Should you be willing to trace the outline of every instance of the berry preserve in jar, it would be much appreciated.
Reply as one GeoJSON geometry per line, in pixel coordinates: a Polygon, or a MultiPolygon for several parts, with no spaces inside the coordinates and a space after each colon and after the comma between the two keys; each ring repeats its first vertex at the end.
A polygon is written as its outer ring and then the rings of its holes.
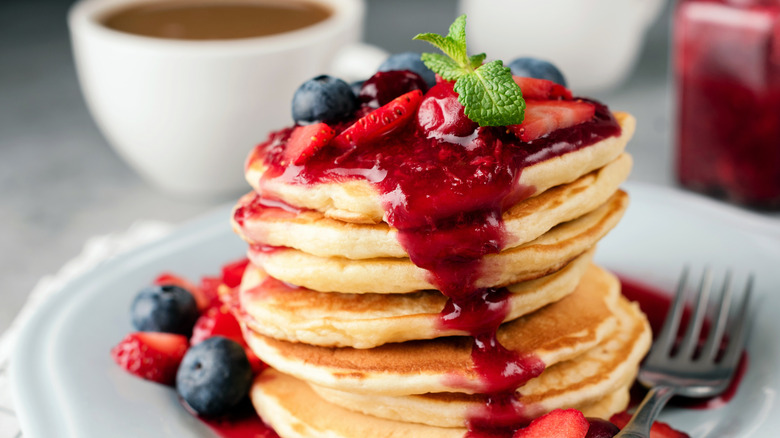
{"type": "Polygon", "coordinates": [[[677,143],[677,175],[681,184],[691,189],[754,207],[772,209],[780,209],[780,0],[680,0],[675,15],[674,55],[678,110],[677,143]]]}

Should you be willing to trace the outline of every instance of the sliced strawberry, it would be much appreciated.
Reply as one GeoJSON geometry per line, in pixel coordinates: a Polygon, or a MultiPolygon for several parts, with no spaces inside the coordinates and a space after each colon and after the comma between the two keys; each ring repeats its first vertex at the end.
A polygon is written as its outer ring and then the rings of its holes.
{"type": "Polygon", "coordinates": [[[245,270],[248,265],[249,261],[246,257],[242,259],[222,266],[222,279],[225,285],[232,288],[239,286],[245,270]]]}
{"type": "Polygon", "coordinates": [[[163,273],[154,280],[154,284],[159,285],[164,285],[168,284],[178,286],[190,292],[194,297],[199,311],[202,312],[213,304],[217,298],[216,294],[211,294],[185,279],[175,274],[169,273],[163,273]]]}
{"type": "Polygon", "coordinates": [[[328,144],[335,136],[335,132],[330,126],[325,123],[311,124],[313,125],[298,126],[292,130],[284,151],[285,157],[288,161],[295,165],[302,165],[317,152],[328,144]]]}
{"type": "Polygon", "coordinates": [[[396,98],[383,106],[360,118],[352,125],[347,128],[332,140],[332,144],[337,147],[344,148],[364,142],[369,142],[389,133],[394,130],[404,125],[412,118],[422,99],[423,93],[419,90],[414,90],[396,98]]]}
{"type": "Polygon", "coordinates": [[[534,420],[526,427],[515,432],[512,438],[585,438],[590,424],[581,411],[574,409],[556,409],[534,420]]]}
{"type": "Polygon", "coordinates": [[[219,335],[233,340],[243,345],[245,344],[239,323],[226,306],[215,306],[208,309],[195,323],[190,341],[191,346],[197,344],[208,338],[219,335]]]}
{"type": "MultiPolygon", "coordinates": [[[[674,429],[669,425],[665,423],[656,421],[651,427],[650,438],[691,438],[688,434],[674,429]]],[[[632,416],[628,413],[624,411],[611,416],[610,421],[621,429],[623,429],[629,422],[632,416]]]]}
{"type": "Polygon", "coordinates": [[[267,367],[255,354],[248,346],[244,338],[242,329],[238,321],[227,305],[212,307],[197,320],[194,327],[192,336],[189,344],[194,345],[214,336],[222,336],[235,341],[243,347],[253,371],[256,375],[267,367]]]}
{"type": "MultiPolygon", "coordinates": [[[[207,297],[213,297],[212,301],[210,302],[210,306],[218,305],[220,303],[219,296],[218,292],[219,286],[223,284],[223,281],[221,277],[216,277],[206,276],[201,278],[199,287],[207,297]]],[[[207,309],[201,309],[201,313],[202,312],[207,309]]]]}
{"type": "Polygon", "coordinates": [[[570,90],[563,86],[549,80],[524,77],[517,76],[513,76],[514,81],[518,84],[522,92],[524,99],[549,100],[561,99],[568,100],[572,100],[572,94],[570,90]]]}
{"type": "Polygon", "coordinates": [[[168,385],[174,384],[178,367],[189,346],[186,336],[174,334],[151,332],[136,332],[128,335],[111,350],[111,355],[115,362],[130,373],[145,379],[168,385]]]}
{"type": "Polygon", "coordinates": [[[512,125],[508,127],[517,137],[526,142],[536,139],[557,130],[574,126],[591,120],[595,113],[595,105],[585,101],[544,100],[538,101],[528,100],[526,104],[525,117],[523,123],[516,125],[512,125]]]}
{"type": "Polygon", "coordinates": [[[226,306],[230,309],[240,309],[239,292],[240,288],[228,288],[225,284],[221,284],[218,288],[218,293],[219,299],[222,304],[226,306]]]}

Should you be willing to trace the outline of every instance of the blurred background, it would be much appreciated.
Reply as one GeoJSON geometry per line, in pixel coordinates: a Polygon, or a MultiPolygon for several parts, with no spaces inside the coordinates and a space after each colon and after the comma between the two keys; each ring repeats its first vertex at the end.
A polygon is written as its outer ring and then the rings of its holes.
{"type": "MultiPolygon", "coordinates": [[[[66,21],[71,0],[3,0],[0,4],[0,249],[0,279],[0,333],[8,326],[29,292],[43,275],[55,272],[67,261],[77,255],[88,238],[95,235],[123,231],[139,219],[180,223],[234,200],[240,193],[215,199],[182,199],[161,193],[146,183],[109,147],[87,111],[76,77],[66,21]]],[[[666,2],[659,18],[654,21],[642,46],[638,62],[627,80],[614,89],[596,93],[593,97],[604,100],[614,109],[632,112],[639,121],[638,133],[629,147],[637,164],[630,179],[664,185],[672,185],[670,130],[670,93],[668,61],[670,2],[666,2]]],[[[424,43],[412,41],[411,37],[420,32],[444,33],[458,13],[458,2],[453,0],[368,0],[364,40],[391,52],[428,50],[424,43]]]]}

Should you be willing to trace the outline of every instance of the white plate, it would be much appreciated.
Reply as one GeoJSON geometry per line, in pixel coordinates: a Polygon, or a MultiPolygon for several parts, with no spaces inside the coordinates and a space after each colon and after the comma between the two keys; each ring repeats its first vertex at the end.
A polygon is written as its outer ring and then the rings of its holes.
{"type": "MultiPolygon", "coordinates": [[[[12,390],[25,438],[186,437],[213,437],[208,429],[182,409],[173,390],[133,377],[115,366],[109,356],[109,349],[131,330],[128,311],[132,296],[162,271],[173,271],[197,280],[201,275],[216,274],[222,263],[241,257],[246,246],[233,234],[228,223],[228,207],[182,227],[164,239],[111,260],[69,284],[38,309],[21,332],[11,365],[12,390]]],[[[748,348],[750,356],[749,367],[736,396],[725,408],[704,411],[666,409],[661,417],[695,437],[778,437],[780,425],[777,396],[780,389],[780,281],[780,226],[777,222],[692,195],[645,185],[627,184],[633,202],[624,220],[602,243],[596,257],[602,264],[625,276],[671,290],[684,263],[697,267],[707,264],[715,268],[733,267],[742,276],[749,271],[756,273],[756,319],[748,348]]]]}

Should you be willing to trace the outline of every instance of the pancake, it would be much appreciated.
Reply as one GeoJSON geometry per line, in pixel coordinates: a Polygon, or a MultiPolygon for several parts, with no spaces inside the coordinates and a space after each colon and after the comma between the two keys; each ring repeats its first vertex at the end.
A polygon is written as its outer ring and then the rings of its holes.
{"type": "Polygon", "coordinates": [[[305,382],[280,373],[273,369],[267,369],[257,377],[250,391],[251,400],[260,417],[276,431],[282,438],[368,438],[372,437],[395,438],[423,437],[430,438],[463,438],[465,430],[458,428],[442,428],[377,418],[342,408],[323,401],[305,382]]]}
{"type": "MultiPolygon", "coordinates": [[[[385,220],[386,212],[377,189],[364,179],[350,179],[345,181],[313,184],[300,184],[286,183],[279,180],[262,178],[268,166],[264,163],[262,152],[256,149],[249,155],[245,168],[245,177],[254,190],[268,197],[279,199],[293,206],[321,212],[327,217],[347,222],[360,223],[379,223],[385,220]]],[[[621,135],[614,137],[609,137],[596,143],[565,154],[544,160],[524,168],[515,185],[516,190],[521,191],[528,197],[541,193],[550,188],[571,182],[588,173],[603,166],[617,158],[624,150],[635,129],[635,119],[630,114],[617,112],[614,116],[622,128],[621,135]]]]}
{"type": "MultiPolygon", "coordinates": [[[[257,193],[251,193],[241,198],[235,208],[232,217],[232,225],[237,234],[249,243],[293,248],[309,254],[321,257],[343,257],[349,259],[362,259],[384,257],[408,257],[407,252],[398,241],[397,230],[385,223],[371,224],[352,224],[328,218],[322,213],[314,210],[296,210],[280,207],[258,206],[257,193]]],[[[505,249],[514,247],[537,238],[557,224],[575,219],[600,206],[614,193],[629,174],[632,163],[629,154],[623,154],[603,167],[582,176],[575,181],[552,188],[516,204],[503,214],[504,227],[506,235],[505,249]]]]}
{"type": "MultiPolygon", "coordinates": [[[[371,348],[387,343],[469,334],[463,330],[446,329],[441,326],[440,314],[448,299],[438,291],[430,290],[407,294],[354,294],[324,293],[291,286],[270,278],[260,267],[248,266],[240,287],[239,298],[244,315],[242,319],[254,332],[277,339],[314,345],[361,348],[371,348]]],[[[574,291],[589,266],[594,250],[589,250],[555,273],[533,280],[509,286],[508,312],[503,321],[510,321],[560,299],[574,291]]]]}
{"type": "MultiPolygon", "coordinates": [[[[245,330],[245,339],[259,358],[276,369],[311,383],[343,391],[388,395],[403,395],[453,391],[477,393],[484,391],[485,385],[474,367],[471,355],[473,338],[465,336],[387,344],[370,349],[324,347],[282,341],[245,330]]],[[[617,328],[617,319],[614,314],[620,292],[619,280],[611,274],[592,264],[574,292],[564,298],[533,313],[502,325],[496,334],[499,341],[506,349],[535,357],[548,367],[580,355],[599,344],[617,328]]]]}
{"type": "MultiPolygon", "coordinates": [[[[637,305],[621,297],[617,310],[618,328],[598,345],[585,353],[570,360],[558,363],[547,368],[539,377],[532,379],[518,389],[519,399],[535,416],[553,409],[586,405],[598,402],[605,395],[619,390],[633,382],[640,362],[650,347],[651,335],[649,324],[637,305]]],[[[326,401],[348,409],[391,420],[413,422],[443,427],[456,427],[463,424],[469,416],[479,415],[485,404],[484,396],[479,394],[449,393],[429,394],[395,397],[360,394],[334,390],[313,385],[313,389],[326,401]]]]}
{"type": "MultiPolygon", "coordinates": [[[[407,293],[437,288],[428,271],[415,265],[407,258],[389,258],[354,260],[338,257],[322,258],[289,248],[275,248],[268,251],[251,246],[248,255],[250,261],[278,280],[322,292],[365,293],[407,293]]],[[[628,197],[624,191],[617,191],[604,205],[577,219],[558,225],[535,240],[497,254],[489,254],[482,259],[481,274],[474,285],[478,288],[498,287],[538,278],[558,270],[591,247],[618,223],[628,204],[628,197]]]]}
{"type": "MultiPolygon", "coordinates": [[[[379,418],[343,408],[325,401],[304,382],[269,368],[256,378],[250,393],[251,400],[259,415],[283,438],[368,438],[372,437],[395,438],[423,437],[428,438],[464,438],[467,429],[461,427],[446,428],[379,418]]],[[[613,414],[626,408],[629,398],[629,386],[625,386],[607,395],[596,403],[577,407],[588,417],[608,418],[613,414]]]]}

